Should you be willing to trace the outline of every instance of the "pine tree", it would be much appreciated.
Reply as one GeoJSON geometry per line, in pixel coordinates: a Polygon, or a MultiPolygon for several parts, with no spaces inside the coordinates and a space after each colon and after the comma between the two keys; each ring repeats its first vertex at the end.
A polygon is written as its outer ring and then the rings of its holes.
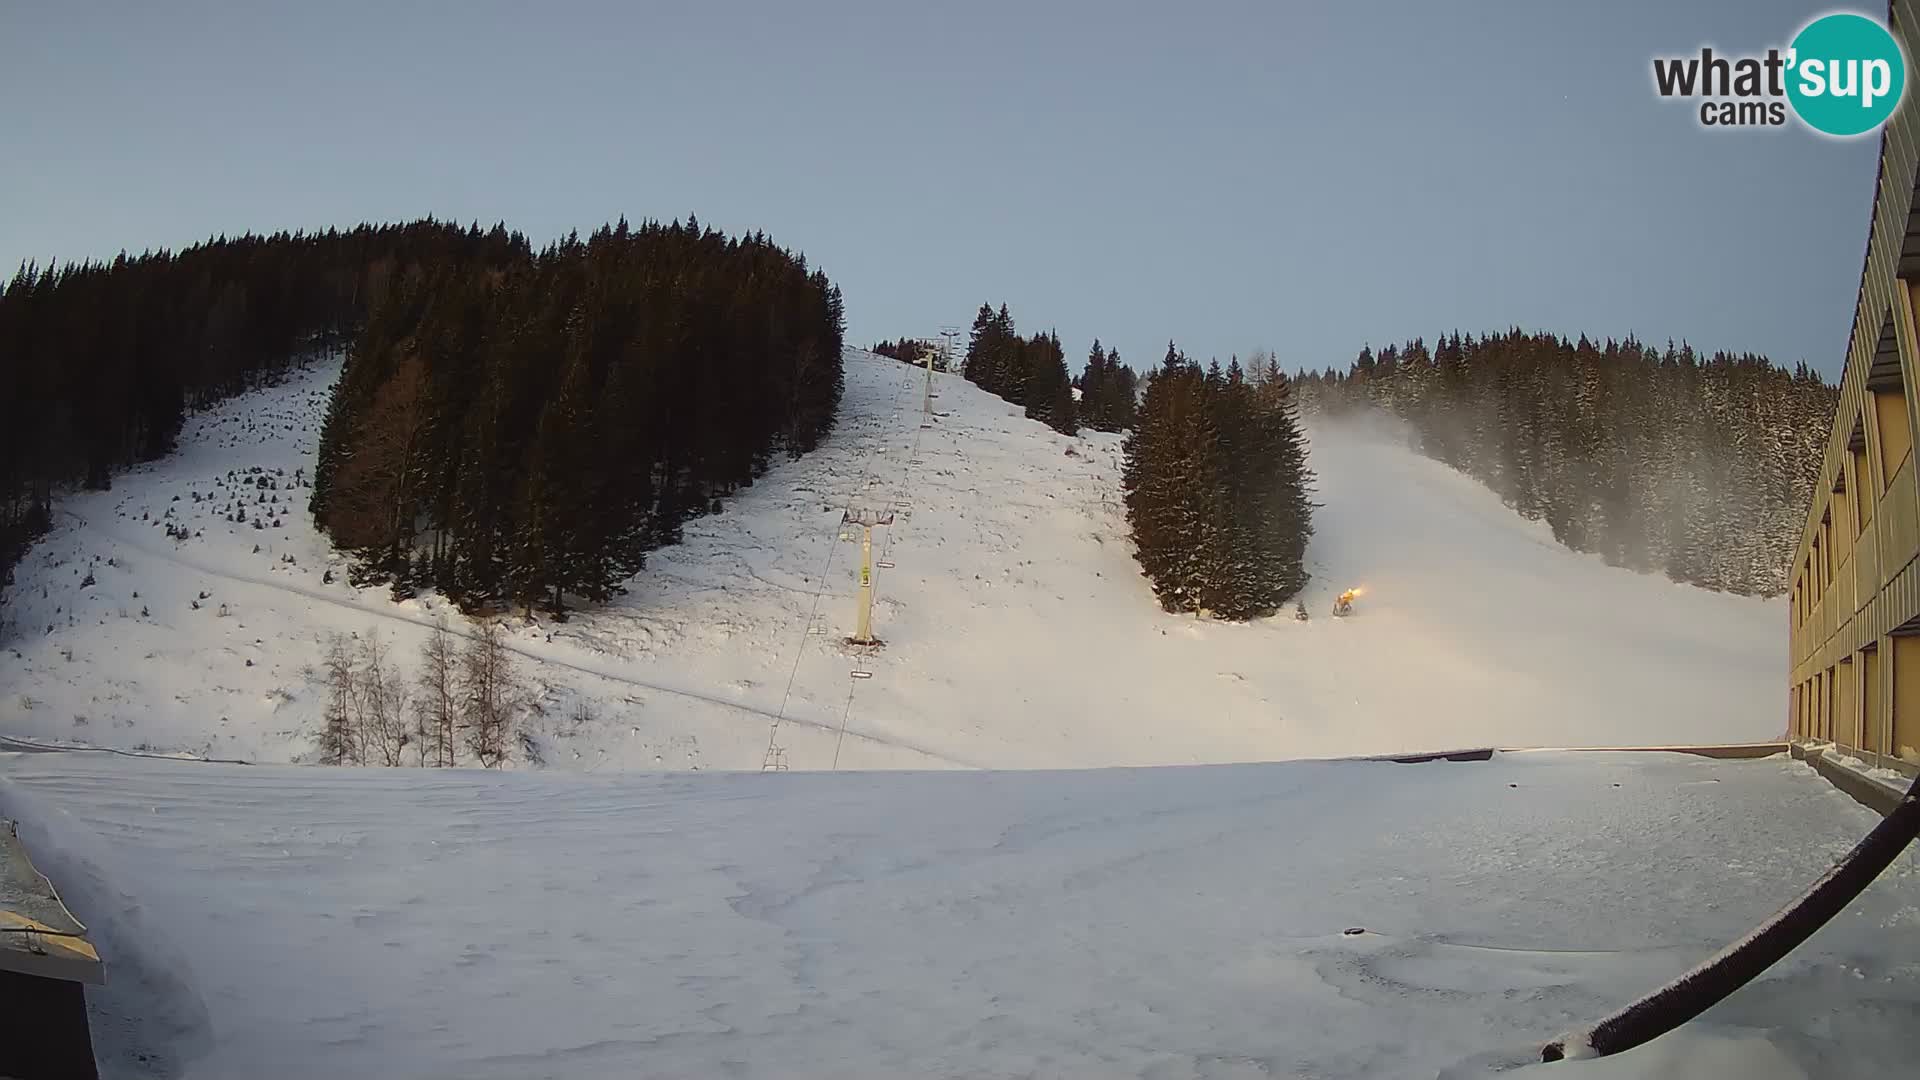
{"type": "Polygon", "coordinates": [[[1026,414],[1029,418],[1041,420],[1058,431],[1069,436],[1077,434],[1078,426],[1075,403],[1062,349],[1057,335],[1050,333],[1037,336],[1021,346],[1026,369],[1026,414]]]}
{"type": "Polygon", "coordinates": [[[1212,363],[1204,375],[1170,343],[1167,360],[1150,378],[1137,421],[1125,442],[1124,488],[1137,558],[1165,610],[1205,612],[1221,618],[1245,619],[1274,614],[1307,583],[1303,554],[1311,534],[1310,471],[1287,381],[1269,356],[1248,375],[1234,358],[1225,368],[1212,363]]]}
{"type": "Polygon", "coordinates": [[[1096,337],[1093,342],[1081,376],[1076,380],[1075,385],[1080,392],[1078,403],[1081,421],[1100,430],[1108,430],[1105,426],[1105,404],[1110,393],[1108,382],[1106,356],[1099,341],[1096,337]]]}
{"type": "Polygon", "coordinates": [[[1123,364],[1116,349],[1109,348],[1106,369],[1108,373],[1109,391],[1101,406],[1101,414],[1105,424],[1103,430],[1114,431],[1126,430],[1133,426],[1137,404],[1137,379],[1133,370],[1123,364]]]}

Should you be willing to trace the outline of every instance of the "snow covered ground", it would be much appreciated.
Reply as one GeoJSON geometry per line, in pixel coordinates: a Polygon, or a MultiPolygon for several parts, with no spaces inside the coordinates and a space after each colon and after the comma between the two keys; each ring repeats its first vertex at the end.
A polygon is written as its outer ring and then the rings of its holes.
{"type": "MultiPolygon", "coordinates": [[[[91,997],[107,1077],[635,1077],[639,1076],[1448,1077],[1476,1075],[1647,991],[1750,928],[1809,882],[1876,820],[1797,762],[1720,762],[1669,755],[1523,753],[1476,764],[1307,763],[1061,772],[594,775],[253,767],[65,753],[0,756],[0,812],[23,819],[22,837],[101,944],[110,980],[91,997]]],[[[1911,854],[1776,969],[1673,1036],[1609,1061],[1536,1066],[1547,1076],[1885,1077],[1908,1074],[1920,1012],[1920,868],[1911,854]]]]}
{"type": "MultiPolygon", "coordinates": [[[[1715,594],[1612,568],[1554,544],[1543,525],[1521,521],[1484,488],[1371,430],[1322,427],[1311,432],[1320,488],[1308,621],[1225,625],[1159,613],[1123,538],[1118,436],[1063,437],[953,376],[937,376],[939,421],[921,428],[921,372],[853,351],[840,425],[822,450],[776,469],[717,515],[689,524],[685,545],[657,553],[625,599],[560,625],[513,620],[510,639],[542,693],[533,739],[547,765],[586,769],[760,768],[771,741],[792,768],[1070,767],[1263,760],[1483,745],[1618,745],[1774,738],[1784,729],[1785,610],[1782,604],[1715,594]],[[898,513],[876,536],[876,630],[886,646],[865,657],[841,643],[852,627],[858,545],[838,524],[848,504],[898,513]],[[1351,584],[1368,588],[1353,619],[1327,618],[1331,596],[1351,584]]],[[[408,663],[444,604],[432,596],[394,605],[383,590],[355,591],[304,511],[320,414],[336,368],[325,365],[191,419],[178,454],[116,480],[114,491],[63,499],[56,529],[21,565],[0,650],[0,735],[283,763],[310,754],[323,698],[314,673],[328,632],[380,633],[408,663]]]]}

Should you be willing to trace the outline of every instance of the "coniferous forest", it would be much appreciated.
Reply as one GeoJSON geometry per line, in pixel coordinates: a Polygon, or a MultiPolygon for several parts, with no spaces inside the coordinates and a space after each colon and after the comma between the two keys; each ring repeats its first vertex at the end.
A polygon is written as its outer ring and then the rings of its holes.
{"type": "Polygon", "coordinates": [[[843,300],[824,275],[758,234],[734,240],[692,222],[610,226],[503,264],[438,266],[404,280],[370,316],[332,397],[315,468],[312,512],[337,545],[358,555],[360,581],[390,581],[397,596],[429,584],[470,610],[511,604],[563,617],[570,599],[602,603],[644,565],[646,551],[677,541],[684,520],[721,509],[719,500],[763,475],[775,454],[801,455],[830,431],[842,390],[843,300]]]}
{"type": "Polygon", "coordinates": [[[1525,517],[1547,521],[1559,542],[1576,550],[1599,553],[1607,562],[1733,593],[1772,596],[1785,591],[1788,561],[1798,540],[1838,393],[1802,364],[1790,372],[1750,353],[1701,355],[1685,344],[1656,349],[1630,338],[1599,343],[1515,330],[1495,336],[1442,336],[1430,350],[1423,340],[1362,352],[1350,369],[1303,376],[1298,383],[1303,408],[1333,414],[1371,404],[1404,418],[1420,451],[1485,483],[1525,517]]]}
{"type": "Polygon", "coordinates": [[[1311,534],[1311,473],[1289,382],[1271,356],[1257,357],[1249,373],[1234,359],[1224,371],[1216,361],[1204,371],[1170,343],[1163,366],[1149,374],[1135,423],[1126,440],[1123,485],[1136,556],[1164,610],[1206,612],[1219,618],[1244,619],[1271,614],[1306,585],[1305,552],[1311,534]]]}
{"type": "Polygon", "coordinates": [[[929,341],[902,337],[899,341],[883,340],[871,347],[870,352],[916,366],[924,365],[931,356],[935,371],[944,371],[947,367],[939,354],[940,348],[929,341]]]}
{"type": "Polygon", "coordinates": [[[49,523],[53,496],[62,485],[107,489],[116,470],[170,453],[187,412],[208,406],[278,374],[305,357],[346,343],[396,280],[425,266],[506,257],[525,242],[498,228],[489,233],[426,220],[400,225],[215,239],[178,251],[19,270],[0,294],[0,602],[14,564],[49,523]]]}
{"type": "Polygon", "coordinates": [[[1104,350],[1096,338],[1092,344],[1082,375],[1076,378],[1074,386],[1081,391],[1077,406],[1079,419],[1084,425],[1105,432],[1118,432],[1131,428],[1134,423],[1138,393],[1136,373],[1121,361],[1117,348],[1104,350]]]}
{"type": "Polygon", "coordinates": [[[1066,435],[1076,434],[1081,424],[1060,340],[1054,333],[1020,337],[1007,307],[1003,304],[997,313],[987,304],[982,304],[972,327],[961,374],[968,380],[1011,403],[1024,406],[1026,416],[1041,421],[1066,435]]]}
{"type": "Polygon", "coordinates": [[[429,582],[471,608],[513,602],[563,611],[568,595],[601,600],[641,566],[646,549],[676,540],[680,524],[763,472],[774,453],[804,453],[830,429],[841,390],[842,299],[825,277],[760,235],[731,240],[696,223],[611,227],[534,252],[521,234],[425,220],[400,225],[216,239],[179,251],[18,271],[0,298],[0,605],[14,564],[50,522],[53,497],[63,485],[107,489],[116,470],[169,453],[188,412],[210,406],[315,355],[353,346],[325,423],[311,506],[330,537],[357,556],[361,580],[391,581],[399,594],[429,582]]]}

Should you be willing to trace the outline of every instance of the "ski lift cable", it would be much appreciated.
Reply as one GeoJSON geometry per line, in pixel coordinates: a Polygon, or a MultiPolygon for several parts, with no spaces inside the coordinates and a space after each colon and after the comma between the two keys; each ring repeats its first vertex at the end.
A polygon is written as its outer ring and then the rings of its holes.
{"type": "Polygon", "coordinates": [[[1693,1019],[1746,984],[1789,953],[1846,907],[1905,850],[1920,832],[1920,776],[1916,778],[1901,802],[1837,863],[1793,901],[1755,929],[1688,972],[1585,1029],[1563,1035],[1540,1048],[1541,1061],[1607,1056],[1637,1047],[1693,1019]]]}
{"type": "MultiPolygon", "coordinates": [[[[855,672],[850,680],[841,723],[838,728],[831,768],[837,770],[855,696],[861,680],[872,677],[870,672],[855,672]]],[[[924,426],[916,430],[913,447],[901,476],[899,495],[893,502],[904,503],[910,488],[910,478],[919,455],[921,439],[926,429],[924,426]]],[[[899,530],[890,528],[886,534],[879,563],[882,567],[892,566],[888,557],[894,535],[899,530]]]]}
{"type": "MultiPolygon", "coordinates": [[[[808,616],[803,626],[779,709],[770,725],[768,746],[762,764],[772,760],[777,744],[777,734],[789,705],[798,670],[805,653],[807,639],[817,617],[820,600],[827,587],[827,579],[840,546],[838,538],[842,523],[837,521],[832,524],[834,540],[829,543],[826,557],[812,593],[808,616]]],[[[903,379],[896,387],[896,392],[889,409],[889,415],[898,416],[900,398],[907,382],[903,379]]],[[[874,458],[870,455],[855,488],[862,488],[872,472],[874,458]]]]}

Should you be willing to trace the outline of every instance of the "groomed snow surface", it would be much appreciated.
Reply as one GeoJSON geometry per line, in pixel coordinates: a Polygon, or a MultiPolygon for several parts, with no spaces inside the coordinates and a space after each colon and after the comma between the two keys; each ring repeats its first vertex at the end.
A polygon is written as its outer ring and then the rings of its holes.
{"type": "MultiPolygon", "coordinates": [[[[1742,934],[1814,879],[1877,820],[1795,761],[1718,762],[1675,755],[1524,753],[1473,764],[1316,763],[1074,771],[592,775],[238,766],[74,753],[0,756],[0,805],[103,946],[110,982],[92,995],[106,1076],[279,1077],[1466,1077],[1531,1057],[1541,1042],[1625,1004],[1742,934]]],[[[1784,1078],[1909,1076],[1920,1017],[1920,868],[1909,854],[1804,947],[1691,1026],[1617,1059],[1528,1067],[1526,1075],[1784,1078]]]]}
{"type": "MultiPolygon", "coordinates": [[[[1476,484],[1408,451],[1389,428],[1314,427],[1312,463],[1320,478],[1309,622],[1217,623],[1159,612],[1126,547],[1117,436],[1062,437],[952,376],[937,378],[939,417],[923,427],[920,371],[852,352],[840,425],[823,449],[775,470],[661,553],[616,604],[560,623],[511,617],[508,634],[542,706],[526,727],[543,770],[304,769],[325,698],[314,671],[329,633],[380,634],[407,664],[445,603],[356,590],[304,511],[317,426],[336,367],[323,364],[191,420],[179,454],[61,503],[56,529],[20,566],[0,655],[0,736],[266,763],[234,766],[83,751],[0,755],[0,806],[100,943],[110,982],[90,998],[108,1077],[1270,1076],[1468,1076],[1531,1058],[1540,1041],[1605,1014],[1739,936],[1825,870],[1874,820],[1798,763],[1541,751],[1476,763],[1207,764],[1501,745],[1616,745],[1766,739],[1781,732],[1785,608],[1631,574],[1563,549],[1476,484]],[[849,648],[859,546],[839,522],[846,506],[896,514],[876,535],[876,651],[849,648]],[[1331,596],[1353,584],[1367,589],[1352,619],[1328,618],[1331,596]],[[791,772],[762,774],[770,743],[791,772]]],[[[1669,1039],[1614,1060],[1552,1066],[1563,1076],[1889,1076],[1907,1071],[1920,1018],[1920,872],[1909,855],[1857,904],[1765,978],[1669,1039]]]]}
{"type": "MultiPolygon", "coordinates": [[[[857,350],[847,357],[847,392],[838,427],[822,450],[776,468],[719,514],[688,524],[685,545],[657,552],[626,598],[561,624],[512,618],[509,633],[543,706],[527,726],[546,765],[582,769],[759,769],[772,742],[790,768],[1039,768],[1251,761],[1495,745],[1631,745],[1775,738],[1784,729],[1785,606],[1717,594],[1614,568],[1555,545],[1543,524],[1522,521],[1478,483],[1408,451],[1389,429],[1317,426],[1310,431],[1319,487],[1307,624],[1279,618],[1237,626],[1160,613],[1128,549],[1120,489],[1120,438],[1093,432],[1069,440],[952,375],[936,376],[938,420],[922,428],[922,372],[857,350]],[[897,513],[876,535],[875,654],[862,656],[842,642],[853,627],[859,543],[839,522],[846,506],[897,513]],[[1352,619],[1328,618],[1332,595],[1354,584],[1367,589],[1352,619]]],[[[337,365],[322,364],[190,420],[177,455],[117,479],[113,491],[63,499],[55,531],[20,566],[0,655],[0,733],[36,739],[280,763],[310,757],[324,699],[315,671],[328,633],[381,634],[408,667],[434,618],[458,614],[433,595],[394,605],[384,589],[356,590],[305,511],[318,426],[337,365]]]]}

